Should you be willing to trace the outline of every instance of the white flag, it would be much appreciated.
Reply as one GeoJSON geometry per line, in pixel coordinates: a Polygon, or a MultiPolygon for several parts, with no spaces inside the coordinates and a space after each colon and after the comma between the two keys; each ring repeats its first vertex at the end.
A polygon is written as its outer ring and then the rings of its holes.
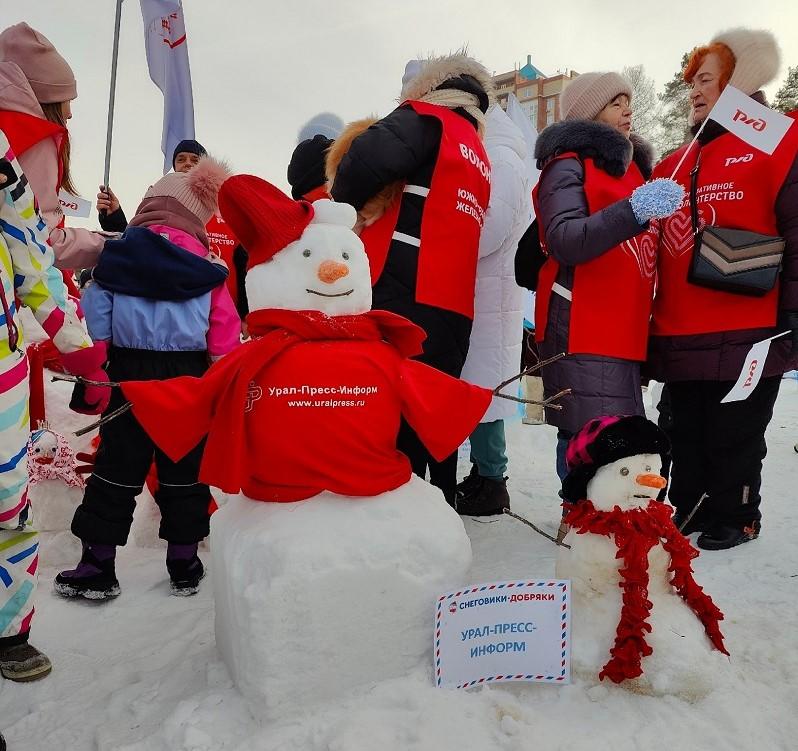
{"type": "Polygon", "coordinates": [[[727,85],[708,116],[752,146],[768,154],[772,154],[790,127],[794,124],[795,120],[761,104],[734,87],[727,85]]]}
{"type": "Polygon", "coordinates": [[[757,386],[761,378],[771,345],[773,340],[789,334],[791,331],[786,331],[754,344],[749,351],[740,374],[733,388],[720,402],[725,403],[740,401],[747,399],[757,386]]]}
{"type": "Polygon", "coordinates": [[[164,174],[172,168],[172,157],[174,149],[181,140],[195,138],[193,100],[185,26],[181,0],[140,0],[144,26],[146,54],[151,79],[164,94],[164,108],[163,131],[161,148],[164,154],[164,174]]]}
{"type": "Polygon", "coordinates": [[[73,195],[62,189],[59,192],[59,202],[64,215],[73,217],[88,218],[92,208],[92,202],[79,196],[73,195]]]}

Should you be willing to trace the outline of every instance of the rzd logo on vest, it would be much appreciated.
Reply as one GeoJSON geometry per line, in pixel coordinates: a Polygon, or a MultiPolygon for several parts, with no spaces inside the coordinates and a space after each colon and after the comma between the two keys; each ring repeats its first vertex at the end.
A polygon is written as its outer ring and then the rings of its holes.
{"type": "Polygon", "coordinates": [[[734,164],[751,162],[754,157],[754,153],[750,153],[739,157],[730,157],[726,159],[724,167],[727,167],[734,164]]]}
{"type": "Polygon", "coordinates": [[[733,118],[733,121],[742,121],[743,124],[751,126],[756,131],[761,132],[765,130],[767,126],[765,119],[750,117],[747,114],[738,108],[733,118]]]}

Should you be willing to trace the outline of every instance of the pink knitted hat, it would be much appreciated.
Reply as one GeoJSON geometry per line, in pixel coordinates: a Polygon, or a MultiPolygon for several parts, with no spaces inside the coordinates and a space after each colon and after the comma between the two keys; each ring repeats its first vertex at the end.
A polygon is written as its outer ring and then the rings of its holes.
{"type": "Polygon", "coordinates": [[[77,87],[72,69],[47,38],[23,21],[5,29],[0,35],[0,61],[15,63],[25,75],[38,102],[43,104],[69,101],[77,98],[77,87]]]}
{"type": "Polygon", "coordinates": [[[206,155],[188,172],[170,172],[150,187],[143,199],[155,197],[172,197],[178,201],[205,225],[218,208],[218,196],[220,188],[230,174],[229,166],[206,155]]]}

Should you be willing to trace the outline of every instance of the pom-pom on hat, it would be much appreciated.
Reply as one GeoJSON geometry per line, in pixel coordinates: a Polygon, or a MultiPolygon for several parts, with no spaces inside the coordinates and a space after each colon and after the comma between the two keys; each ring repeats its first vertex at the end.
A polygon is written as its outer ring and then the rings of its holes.
{"type": "Polygon", "coordinates": [[[23,21],[5,29],[0,35],[0,61],[13,62],[22,70],[36,98],[39,103],[58,103],[74,100],[77,96],[77,86],[72,69],[47,38],[23,21]]]}
{"type": "Polygon", "coordinates": [[[710,42],[725,44],[735,56],[735,66],[729,84],[750,95],[761,89],[776,77],[780,69],[781,57],[779,46],[773,34],[768,30],[749,29],[740,27],[727,30],[716,35],[710,42]]]}
{"type": "Polygon", "coordinates": [[[338,115],[328,112],[322,112],[314,116],[300,128],[297,141],[299,143],[306,140],[311,139],[315,136],[321,135],[328,139],[333,140],[339,136],[344,128],[344,122],[338,115]]]}
{"type": "Polygon", "coordinates": [[[570,82],[561,95],[560,104],[562,119],[567,120],[593,120],[611,102],[622,93],[632,99],[632,89],[629,81],[618,73],[612,72],[587,72],[576,77],[570,82]]]}
{"type": "Polygon", "coordinates": [[[248,269],[270,260],[275,254],[300,238],[314,214],[313,205],[305,201],[292,199],[271,183],[252,175],[235,175],[225,181],[219,194],[219,207],[223,218],[229,225],[234,235],[248,252],[248,269]]]}
{"type": "Polygon", "coordinates": [[[210,157],[202,157],[196,166],[186,173],[169,173],[152,185],[145,195],[144,199],[156,197],[173,197],[198,218],[204,226],[218,209],[218,196],[220,188],[230,174],[229,166],[210,157]]]}
{"type": "Polygon", "coordinates": [[[577,502],[587,498],[587,486],[599,468],[624,458],[644,454],[669,454],[670,442],[664,432],[655,424],[643,416],[602,416],[589,421],[571,438],[566,453],[568,474],[563,481],[563,495],[569,502],[577,502]]]}

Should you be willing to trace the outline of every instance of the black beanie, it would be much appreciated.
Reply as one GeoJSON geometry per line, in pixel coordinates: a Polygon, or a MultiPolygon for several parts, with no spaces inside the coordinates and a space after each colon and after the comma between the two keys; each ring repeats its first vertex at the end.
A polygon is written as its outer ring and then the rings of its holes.
{"type": "Polygon", "coordinates": [[[304,140],[297,145],[291,157],[287,171],[287,178],[291,188],[291,194],[294,199],[298,200],[311,191],[326,184],[325,161],[327,152],[334,141],[322,135],[317,135],[310,139],[304,140]]]}
{"type": "Polygon", "coordinates": [[[194,154],[200,157],[208,155],[205,149],[198,141],[191,139],[184,139],[179,142],[175,148],[173,153],[172,166],[174,170],[176,157],[180,153],[189,153],[194,154]]]}
{"type": "Polygon", "coordinates": [[[670,443],[665,433],[654,423],[642,416],[601,417],[588,421],[573,437],[569,443],[566,454],[569,473],[561,483],[564,499],[573,503],[586,499],[588,483],[592,480],[599,468],[624,458],[644,454],[658,454],[664,457],[670,452],[670,443]]]}

